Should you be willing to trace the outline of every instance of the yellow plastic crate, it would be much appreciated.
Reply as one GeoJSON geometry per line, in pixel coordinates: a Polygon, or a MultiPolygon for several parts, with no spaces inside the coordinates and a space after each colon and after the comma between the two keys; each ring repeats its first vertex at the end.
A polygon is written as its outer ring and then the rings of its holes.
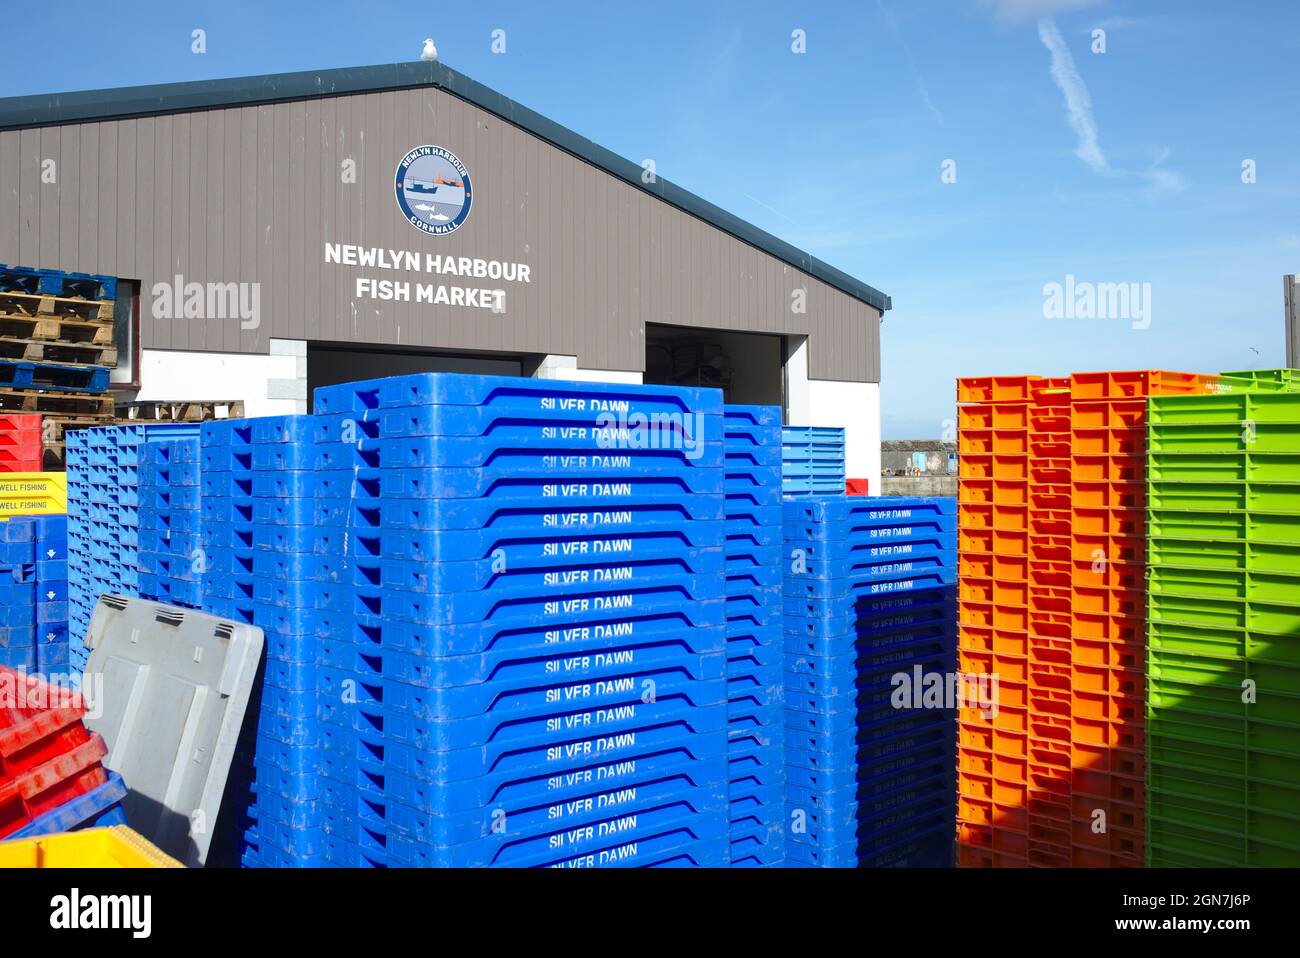
{"type": "Polygon", "coordinates": [[[62,514],[67,512],[67,483],[66,474],[61,472],[39,472],[35,473],[0,473],[0,522],[12,516],[62,514]]]}
{"type": "Polygon", "coordinates": [[[180,868],[185,867],[158,849],[127,826],[113,826],[0,843],[0,868],[180,868]]]}

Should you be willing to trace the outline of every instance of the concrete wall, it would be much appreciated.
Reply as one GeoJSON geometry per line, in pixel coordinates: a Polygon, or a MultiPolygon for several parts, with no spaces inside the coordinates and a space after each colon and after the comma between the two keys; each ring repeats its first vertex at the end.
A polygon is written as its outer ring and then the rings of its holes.
{"type": "Polygon", "coordinates": [[[913,454],[919,452],[925,454],[925,475],[957,475],[956,465],[949,471],[949,456],[957,454],[957,443],[938,440],[888,440],[882,442],[882,468],[897,473],[909,471],[913,465],[913,454]]]}
{"type": "Polygon", "coordinates": [[[921,477],[882,477],[878,480],[882,494],[887,495],[912,496],[938,496],[955,497],[958,492],[958,480],[956,476],[923,476],[921,477]]]}

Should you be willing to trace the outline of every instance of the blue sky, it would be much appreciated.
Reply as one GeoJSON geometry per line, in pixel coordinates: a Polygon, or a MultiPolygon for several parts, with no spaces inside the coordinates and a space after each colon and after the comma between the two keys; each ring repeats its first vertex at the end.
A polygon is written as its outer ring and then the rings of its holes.
{"type": "Polygon", "coordinates": [[[884,323],[882,402],[886,438],[937,437],[953,413],[954,378],[962,375],[1157,367],[1198,371],[1283,365],[1281,275],[1300,270],[1300,5],[1291,0],[860,0],[853,2],[474,3],[209,2],[10,0],[5,19],[41,42],[11,43],[0,63],[0,96],[413,60],[425,35],[434,35],[443,62],[632,159],[654,158],[659,173],[892,295],[895,306],[884,323]],[[1044,286],[1069,276],[1088,283],[1150,283],[1149,320],[1044,318],[1044,286]],[[191,54],[191,30],[207,31],[207,54],[191,54]],[[489,50],[494,28],[506,30],[506,54],[489,50]],[[790,51],[794,29],[806,31],[807,53],[790,51]],[[1092,53],[1094,28],[1106,30],[1106,52],[1092,53]],[[1245,160],[1255,161],[1256,182],[1241,182],[1245,160]],[[955,161],[955,183],[940,179],[945,160],[955,161]]]}

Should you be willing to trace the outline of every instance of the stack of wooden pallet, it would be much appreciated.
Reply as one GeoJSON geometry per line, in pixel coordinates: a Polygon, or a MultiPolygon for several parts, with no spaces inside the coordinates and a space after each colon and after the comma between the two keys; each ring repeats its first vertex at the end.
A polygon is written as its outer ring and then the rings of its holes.
{"type": "Polygon", "coordinates": [[[240,400],[138,400],[118,403],[116,408],[117,422],[121,424],[135,424],[168,422],[183,423],[198,423],[215,420],[244,418],[244,403],[240,400]]]}
{"type": "Polygon", "coordinates": [[[0,265],[0,413],[39,413],[43,420],[43,469],[63,469],[65,433],[69,430],[107,424],[114,420],[114,399],[108,394],[110,371],[118,362],[114,341],[114,306],[118,282],[110,277],[0,265]]]}

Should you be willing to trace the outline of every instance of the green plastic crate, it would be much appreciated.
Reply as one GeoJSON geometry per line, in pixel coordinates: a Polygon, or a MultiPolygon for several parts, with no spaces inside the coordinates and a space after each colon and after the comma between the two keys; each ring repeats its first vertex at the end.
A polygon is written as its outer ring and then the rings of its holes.
{"type": "MultiPolygon", "coordinates": [[[[1148,509],[1147,524],[1149,537],[1154,538],[1204,540],[1245,540],[1249,533],[1247,516],[1242,512],[1210,512],[1150,507],[1148,509]]],[[[1296,524],[1295,533],[1300,536],[1300,523],[1296,524]]]]}
{"type": "Polygon", "coordinates": [[[1282,635],[1291,635],[1300,634],[1300,607],[1289,601],[1276,601],[1272,602],[1255,600],[1248,605],[1245,627],[1250,631],[1282,635]]]}
{"type": "Polygon", "coordinates": [[[1245,538],[1253,542],[1267,542],[1300,547],[1300,515],[1280,513],[1263,513],[1257,512],[1246,515],[1244,519],[1245,538]]]}
{"type": "Polygon", "coordinates": [[[1156,511],[1165,509],[1219,513],[1226,511],[1240,511],[1246,509],[1249,498],[1247,485],[1243,483],[1199,483],[1149,484],[1148,499],[1149,508],[1156,511]]]}
{"type": "Polygon", "coordinates": [[[1242,659],[1247,655],[1247,633],[1243,630],[1217,628],[1157,622],[1148,622],[1148,645],[1150,650],[1233,660],[1242,659]]]}
{"type": "Polygon", "coordinates": [[[1218,628],[1247,629],[1247,616],[1245,603],[1241,601],[1213,599],[1166,594],[1153,590],[1149,594],[1149,620],[1157,622],[1178,623],[1209,626],[1218,628]]]}
{"type": "Polygon", "coordinates": [[[1153,486],[1174,483],[1229,483],[1246,481],[1248,474],[1247,454],[1239,450],[1235,454],[1192,452],[1168,452],[1148,454],[1147,469],[1147,479],[1153,486]]]}
{"type": "Polygon", "coordinates": [[[1278,369],[1231,371],[1221,373],[1219,382],[1214,386],[1214,391],[1218,393],[1251,392],[1300,391],[1300,370],[1282,368],[1278,369]]]}
{"type": "Polygon", "coordinates": [[[1292,452],[1279,452],[1257,451],[1253,449],[1246,454],[1245,461],[1244,478],[1250,482],[1275,483],[1300,483],[1300,453],[1292,452]]]}
{"type": "Polygon", "coordinates": [[[1147,740],[1147,759],[1148,769],[1169,767],[1193,771],[1202,770],[1220,775],[1243,777],[1248,774],[1248,754],[1244,748],[1239,746],[1227,747],[1212,745],[1171,735],[1152,733],[1147,740]]]}
{"type": "MultiPolygon", "coordinates": [[[[1248,567],[1250,546],[1246,542],[1237,540],[1181,539],[1151,537],[1148,542],[1147,560],[1150,565],[1179,566],[1194,568],[1233,570],[1243,571],[1248,567]]],[[[1260,546],[1260,548],[1277,548],[1272,546],[1260,546]]]]}
{"type": "MultiPolygon", "coordinates": [[[[1300,548],[1291,545],[1268,542],[1249,542],[1244,544],[1247,569],[1258,572],[1265,571],[1289,573],[1300,576],[1300,548]]],[[[1296,594],[1296,601],[1300,603],[1300,594],[1296,594]]]]}
{"type": "Polygon", "coordinates": [[[1247,599],[1247,572],[1218,569],[1171,567],[1152,564],[1148,569],[1147,576],[1148,588],[1153,592],[1169,595],[1184,596],[1197,596],[1215,599],[1247,599]]]}
{"type": "MultiPolygon", "coordinates": [[[[1300,670],[1300,635],[1272,635],[1265,633],[1249,633],[1245,633],[1245,649],[1244,656],[1248,662],[1277,664],[1300,670]]],[[[1296,748],[1300,751],[1300,742],[1296,748]]]]}
{"type": "MultiPolygon", "coordinates": [[[[1253,421],[1250,426],[1244,421],[1231,423],[1193,423],[1153,424],[1149,427],[1147,453],[1154,457],[1176,454],[1220,454],[1231,455],[1250,452],[1300,453],[1300,424],[1285,422],[1269,422],[1253,421]]],[[[1300,400],[1300,393],[1295,398],[1300,400]]]]}
{"type": "Polygon", "coordinates": [[[1246,487],[1245,509],[1249,512],[1265,512],[1277,514],[1300,515],[1300,483],[1249,483],[1246,487]]]}
{"type": "Polygon", "coordinates": [[[1210,790],[1192,789],[1188,792],[1170,792],[1152,784],[1149,788],[1150,801],[1158,818],[1167,816],[1208,831],[1247,836],[1278,846],[1294,848],[1300,855],[1300,818],[1295,817],[1294,808],[1290,814],[1245,804],[1240,800],[1221,800],[1208,794],[1210,790]]]}
{"type": "Polygon", "coordinates": [[[1223,394],[1205,395],[1173,395],[1149,397],[1147,418],[1149,429],[1157,425],[1177,423],[1198,424],[1237,424],[1246,418],[1247,395],[1223,394]]]}

